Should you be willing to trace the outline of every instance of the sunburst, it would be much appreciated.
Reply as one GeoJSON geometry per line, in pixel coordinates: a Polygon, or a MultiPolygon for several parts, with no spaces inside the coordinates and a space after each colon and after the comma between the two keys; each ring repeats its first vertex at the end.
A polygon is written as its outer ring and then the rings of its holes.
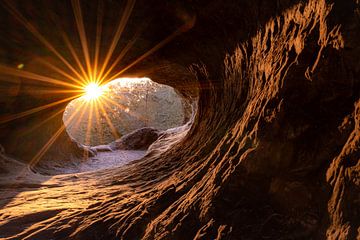
{"type": "MultiPolygon", "coordinates": [[[[142,54],[130,64],[115,72],[114,70],[121,62],[123,58],[131,49],[138,37],[138,33],[126,45],[118,55],[114,56],[114,52],[117,47],[135,5],[135,0],[128,0],[118,24],[113,37],[108,44],[101,44],[102,38],[102,30],[103,16],[105,15],[103,2],[99,0],[98,12],[96,22],[96,35],[94,36],[95,42],[94,47],[89,44],[85,28],[80,0],[72,0],[71,2],[75,18],[74,23],[77,29],[81,45],[82,56],[78,55],[76,50],[65,31],[60,31],[64,41],[64,46],[66,46],[71,54],[72,59],[76,64],[72,65],[70,59],[66,59],[65,54],[60,51],[29,21],[25,18],[17,8],[13,5],[12,1],[4,0],[1,3],[24,27],[58,59],[60,60],[62,66],[58,66],[49,62],[43,61],[43,65],[59,74],[62,78],[55,78],[24,70],[0,64],[0,74],[19,77],[50,84],[57,86],[56,94],[64,94],[64,98],[55,102],[21,112],[10,116],[0,117],[0,124],[6,123],[36,113],[63,103],[68,102],[76,98],[81,98],[85,99],[83,109],[77,109],[68,121],[76,121],[76,125],[84,114],[84,109],[88,108],[98,124],[100,112],[104,116],[110,128],[113,132],[114,137],[119,137],[105,110],[105,106],[116,104],[105,96],[106,88],[105,83],[120,76],[126,71],[159,49],[185,30],[190,26],[188,22],[178,28],[171,34],[146,52],[142,54]],[[90,53],[89,48],[95,49],[93,57],[90,53]],[[103,49],[99,46],[109,46],[109,49],[103,49]],[[103,62],[100,62],[100,55],[104,56],[103,62]],[[69,97],[70,92],[73,96],[69,97]]],[[[30,164],[35,164],[43,156],[64,130],[64,126],[61,126],[37,154],[33,158],[30,164]]],[[[88,124],[87,134],[90,134],[91,124],[88,124]]],[[[40,127],[45,120],[34,128],[40,127]]]]}
{"type": "Polygon", "coordinates": [[[104,94],[106,86],[102,86],[94,82],[92,82],[90,83],[84,87],[84,90],[85,94],[83,97],[85,100],[90,101],[96,100],[98,99],[104,94]]]}

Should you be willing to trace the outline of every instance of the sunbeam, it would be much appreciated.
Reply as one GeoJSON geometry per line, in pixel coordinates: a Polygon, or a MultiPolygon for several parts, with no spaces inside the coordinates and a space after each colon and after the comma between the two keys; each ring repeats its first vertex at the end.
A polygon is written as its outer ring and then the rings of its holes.
{"type": "Polygon", "coordinates": [[[131,68],[135,65],[142,61],[146,58],[152,54],[157,51],[171,41],[177,36],[182,33],[187,29],[189,28],[189,23],[185,23],[179,28],[167,37],[153,47],[149,50],[143,54],[134,61],[128,65],[120,71],[109,78],[110,79],[115,79],[131,68]]]}
{"type": "Polygon", "coordinates": [[[120,138],[120,134],[119,136],[118,132],[111,121],[108,115],[106,110],[104,109],[104,105],[106,105],[106,103],[102,104],[99,104],[100,110],[105,118],[106,122],[110,128],[111,129],[111,133],[112,133],[115,139],[116,139],[120,138]]]}
{"type": "Polygon", "coordinates": [[[38,123],[27,130],[23,131],[25,132],[20,133],[20,136],[24,136],[29,134],[31,133],[42,126],[43,125],[53,119],[61,114],[63,114],[64,110],[62,107],[61,109],[52,114],[48,117],[39,123],[38,123]]]}
{"type": "Polygon", "coordinates": [[[80,60],[80,59],[75,50],[74,47],[68,37],[65,32],[62,32],[61,34],[64,40],[65,44],[69,50],[72,56],[80,70],[83,75],[82,80],[83,78],[84,83],[82,84],[87,84],[88,82],[88,77],[83,65],[80,60]]]}
{"type": "MultiPolygon", "coordinates": [[[[107,79],[108,76],[115,67],[122,59],[131,48],[134,44],[136,41],[136,37],[134,37],[131,41],[130,40],[124,48],[123,48],[121,52],[117,57],[112,64],[108,69],[105,74],[98,79],[99,84],[103,83],[105,79],[107,79]]],[[[113,79],[112,77],[111,79],[113,79]]]]}
{"type": "Polygon", "coordinates": [[[77,79],[63,70],[53,64],[48,61],[41,59],[37,60],[42,64],[46,66],[50,69],[51,69],[67,78],[68,79],[73,81],[77,83],[81,86],[83,86],[85,85],[85,81],[84,78],[77,79]]]}
{"type": "MultiPolygon", "coordinates": [[[[85,145],[89,146],[90,145],[91,137],[92,123],[93,115],[94,101],[92,101],[88,104],[90,104],[90,108],[88,116],[88,123],[86,127],[85,140],[85,145]]],[[[83,157],[86,159],[88,156],[88,152],[86,151],[84,151],[84,153],[83,157]]]]}
{"type": "Polygon", "coordinates": [[[101,70],[98,76],[98,78],[100,78],[101,79],[104,72],[110,60],[112,55],[119,40],[125,27],[130,16],[136,1],[134,0],[128,0],[124,11],[116,31],[109,48],[106,55],[104,62],[103,62],[101,70]]]}
{"type": "Polygon", "coordinates": [[[81,76],[71,65],[63,56],[63,55],[59,53],[56,49],[30,22],[25,18],[22,15],[9,1],[4,1],[3,4],[6,9],[12,14],[13,14],[15,18],[19,20],[26,28],[27,29],[46,47],[66,65],[77,77],[81,78],[81,76]]]}
{"type": "Polygon", "coordinates": [[[96,28],[95,43],[94,64],[93,62],[93,79],[97,80],[98,68],[99,58],[100,50],[101,38],[102,30],[103,14],[104,16],[103,2],[101,1],[99,1],[98,9],[97,14],[96,28]]]}
{"type": "Polygon", "coordinates": [[[46,153],[58,138],[64,131],[66,127],[66,125],[69,122],[76,116],[77,111],[75,111],[69,118],[66,123],[66,124],[64,124],[56,131],[44,145],[31,160],[28,164],[30,168],[31,168],[36,165],[46,153]]]}
{"type": "MultiPolygon", "coordinates": [[[[115,139],[120,137],[118,132],[111,120],[109,113],[114,106],[119,109],[140,120],[144,120],[142,116],[138,115],[107,96],[106,83],[114,79],[158,50],[182,32],[187,25],[182,26],[160,42],[122,69],[116,70],[124,58],[133,48],[142,31],[138,29],[131,39],[127,41],[121,49],[117,49],[122,36],[135,6],[136,0],[128,0],[125,5],[112,37],[106,45],[103,41],[108,38],[103,36],[104,31],[105,3],[99,0],[96,17],[95,35],[92,39],[96,40],[92,42],[88,38],[93,28],[85,26],[84,13],[81,0],[71,0],[74,24],[77,34],[75,35],[79,40],[81,50],[79,52],[67,29],[62,24],[55,24],[66,51],[62,52],[44,35],[39,30],[34,23],[28,20],[15,6],[11,1],[7,0],[1,3],[9,13],[13,16],[47,49],[58,59],[59,64],[40,58],[37,62],[47,69],[53,71],[54,75],[48,76],[22,68],[15,68],[0,64],[0,74],[29,80],[29,84],[33,90],[32,96],[55,98],[56,99],[34,108],[18,113],[0,116],[0,124],[8,123],[14,120],[27,117],[31,115],[57,106],[77,98],[82,99],[82,103],[60,129],[56,132],[33,158],[30,164],[36,164],[61,134],[65,125],[72,129],[77,128],[82,118],[87,117],[88,123],[86,130],[86,144],[89,145],[94,123],[101,133],[103,131],[100,121],[103,117],[115,139]],[[43,84],[37,84],[37,82],[55,85],[50,88],[44,88],[43,84]]],[[[60,109],[34,125],[25,134],[34,131],[61,114],[65,109],[60,109]]],[[[54,16],[59,22],[61,18],[54,16]]],[[[4,81],[11,82],[9,79],[4,81]]]]}
{"type": "Polygon", "coordinates": [[[85,103],[85,101],[83,101],[80,108],[77,108],[75,111],[75,115],[78,115],[79,111],[81,110],[81,111],[78,117],[76,119],[74,118],[66,121],[66,122],[63,123],[66,124],[70,127],[68,128],[73,128],[78,130],[78,127],[81,121],[82,120],[87,108],[87,106],[84,107],[85,103]],[[76,120],[76,121],[74,124],[73,122],[76,120]]]}
{"type": "Polygon", "coordinates": [[[85,94],[83,97],[85,100],[90,101],[96,100],[103,95],[106,89],[105,88],[107,87],[103,86],[99,86],[97,83],[93,82],[91,83],[90,83],[84,88],[85,94]]]}
{"type": "MultiPolygon", "coordinates": [[[[103,104],[109,108],[110,108],[109,105],[111,104],[115,106],[124,111],[126,111],[126,107],[119,103],[113,100],[106,96],[104,96],[104,99],[103,104]]],[[[140,120],[145,120],[144,118],[130,111],[129,110],[128,114],[140,120]]]]}
{"type": "Polygon", "coordinates": [[[99,109],[98,102],[96,102],[95,107],[95,116],[96,126],[98,129],[98,138],[99,138],[101,143],[104,143],[103,130],[103,129],[100,118],[100,114],[99,109]]]}
{"type": "Polygon", "coordinates": [[[60,135],[65,129],[65,125],[62,125],[52,136],[48,141],[40,150],[31,160],[29,163],[30,168],[36,165],[39,161],[49,149],[60,135]]]}
{"type": "Polygon", "coordinates": [[[28,110],[20,113],[14,114],[8,116],[4,116],[0,118],[0,124],[3,124],[17,119],[22,118],[49,108],[60,104],[65,102],[69,102],[74,99],[82,95],[76,95],[71,97],[70,97],[54,102],[44,105],[34,108],[28,110]]]}
{"type": "Polygon", "coordinates": [[[86,65],[87,69],[87,75],[91,82],[93,81],[92,77],[93,77],[91,70],[90,57],[88,45],[87,41],[86,32],[84,25],[83,19],[82,12],[79,0],[72,0],[71,2],[72,4],[76,22],[77,27],[80,40],[83,52],[86,65]]]}
{"type": "Polygon", "coordinates": [[[16,68],[12,68],[4,65],[0,65],[0,73],[7,75],[25,78],[30,79],[36,81],[43,82],[56,85],[66,86],[66,87],[82,89],[82,86],[77,85],[65,82],[61,80],[56,79],[41,75],[31,72],[23,70],[20,70],[16,68]]]}

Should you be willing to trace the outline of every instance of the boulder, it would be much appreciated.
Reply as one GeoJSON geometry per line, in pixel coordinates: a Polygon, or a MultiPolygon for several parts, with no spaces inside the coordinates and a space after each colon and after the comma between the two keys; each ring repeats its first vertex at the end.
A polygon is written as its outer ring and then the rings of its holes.
{"type": "Polygon", "coordinates": [[[160,131],[154,128],[141,128],[130,133],[115,141],[110,144],[109,145],[112,150],[146,150],[151,144],[157,140],[161,133],[160,131]]]}

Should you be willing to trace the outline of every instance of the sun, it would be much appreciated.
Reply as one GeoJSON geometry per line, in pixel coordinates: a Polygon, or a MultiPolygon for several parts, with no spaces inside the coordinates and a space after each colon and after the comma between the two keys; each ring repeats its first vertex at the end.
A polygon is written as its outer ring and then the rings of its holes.
{"type": "Polygon", "coordinates": [[[84,91],[85,93],[83,97],[84,97],[84,99],[88,101],[95,100],[102,96],[104,92],[104,86],[100,86],[99,84],[95,83],[90,83],[84,87],[84,91]]]}

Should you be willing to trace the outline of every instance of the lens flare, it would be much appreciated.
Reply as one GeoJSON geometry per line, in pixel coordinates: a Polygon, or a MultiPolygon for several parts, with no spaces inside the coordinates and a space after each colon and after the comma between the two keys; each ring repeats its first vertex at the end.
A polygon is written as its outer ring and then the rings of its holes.
{"type": "MultiPolygon", "coordinates": [[[[26,18],[12,1],[0,1],[0,5],[6,9],[17,20],[50,52],[59,64],[51,63],[46,60],[40,60],[41,66],[56,73],[56,78],[34,72],[24,63],[18,63],[14,66],[10,66],[0,63],[0,78],[5,79],[23,78],[33,82],[34,87],[37,81],[41,86],[45,84],[55,86],[54,90],[39,90],[33,92],[41,94],[47,93],[56,94],[55,101],[14,114],[0,116],[0,125],[52,108],[59,108],[61,104],[68,102],[75,98],[83,98],[83,104],[78,110],[79,114],[71,118],[76,124],[85,116],[94,114],[95,121],[89,120],[86,133],[90,135],[94,123],[100,122],[103,117],[110,127],[115,138],[119,138],[118,134],[109,117],[110,113],[105,110],[118,104],[108,96],[109,89],[106,83],[122,76],[127,71],[169,42],[174,38],[188,29],[190,24],[186,23],[148,50],[120,69],[116,70],[125,56],[137,42],[142,31],[141,27],[127,44],[119,52],[118,45],[134,8],[136,0],[128,0],[110,41],[105,44],[103,36],[103,20],[105,12],[102,1],[98,1],[99,5],[96,21],[94,41],[89,41],[88,35],[91,28],[86,28],[84,23],[88,22],[84,18],[80,0],[71,0],[71,5],[73,9],[74,23],[80,45],[78,47],[83,54],[79,55],[77,47],[73,43],[66,30],[62,24],[56,24],[61,35],[68,52],[63,52],[55,46],[33,23],[26,18]],[[94,49],[94,54],[89,50],[94,49]],[[73,59],[68,59],[68,55],[73,59]]],[[[62,133],[64,126],[50,137],[48,142],[34,157],[32,162],[34,166],[62,133]]],[[[62,109],[30,129],[34,129],[39,127],[62,112],[62,109]]],[[[122,78],[121,83],[125,85],[134,80],[126,78],[122,78]]],[[[131,112],[128,108],[124,108],[124,112],[131,112]]],[[[54,15],[55,20],[61,21],[54,15]]],[[[143,78],[138,80],[147,80],[143,78]]]]}
{"type": "Polygon", "coordinates": [[[83,96],[85,100],[90,101],[95,100],[102,96],[104,92],[105,89],[104,86],[101,86],[96,83],[89,83],[86,87],[85,85],[84,92],[85,92],[84,96],[83,96]]]}

